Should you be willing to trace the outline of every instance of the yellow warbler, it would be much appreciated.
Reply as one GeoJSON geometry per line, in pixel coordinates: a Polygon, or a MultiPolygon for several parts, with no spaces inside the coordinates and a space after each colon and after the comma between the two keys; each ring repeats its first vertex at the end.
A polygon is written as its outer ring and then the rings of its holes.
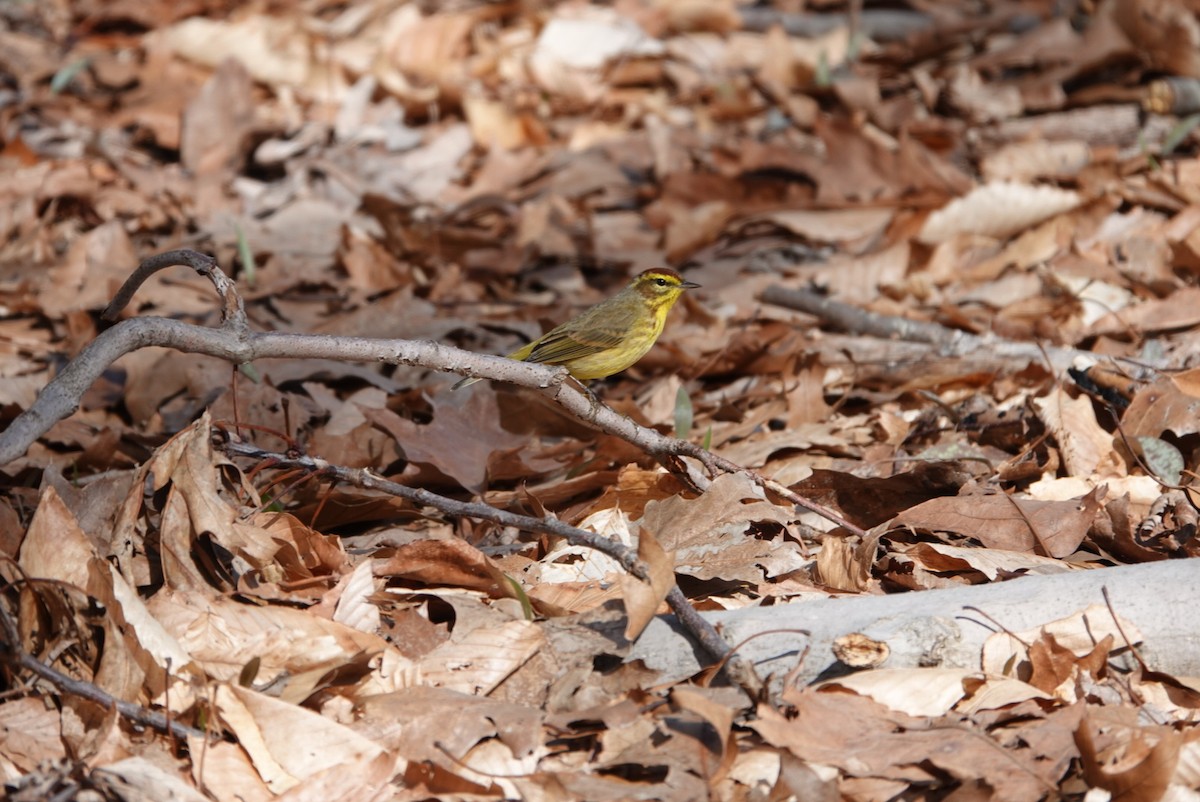
{"type": "MultiPolygon", "coordinates": [[[[654,268],[640,273],[619,293],[560,325],[508,356],[514,360],[564,366],[577,380],[586,381],[607,377],[628,368],[646,354],[662,332],[669,310],[687,289],[699,287],[696,283],[684,280],[678,273],[666,268],[654,268]]],[[[454,390],[481,380],[477,378],[466,378],[453,385],[454,390]]]]}

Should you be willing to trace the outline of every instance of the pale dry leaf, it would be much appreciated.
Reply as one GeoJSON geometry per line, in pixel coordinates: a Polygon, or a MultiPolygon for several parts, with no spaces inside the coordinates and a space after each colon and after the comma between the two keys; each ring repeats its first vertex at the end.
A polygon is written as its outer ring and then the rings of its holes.
{"type": "Polygon", "coordinates": [[[437,761],[447,754],[463,757],[482,741],[498,737],[518,757],[541,754],[543,750],[543,711],[534,707],[423,685],[364,698],[356,709],[356,728],[390,751],[409,761],[437,761]]]}
{"type": "Polygon", "coordinates": [[[538,83],[548,92],[594,102],[606,89],[599,72],[605,65],[619,58],[658,56],[664,52],[663,44],[650,37],[632,21],[605,10],[589,9],[590,13],[579,18],[555,17],[542,29],[528,63],[529,70],[538,83]]]}
{"type": "Polygon", "coordinates": [[[988,122],[1019,117],[1024,108],[1022,95],[1018,87],[1007,83],[985,81],[978,71],[963,62],[951,68],[946,80],[946,95],[949,102],[974,122],[988,122]]]}
{"type": "Polygon", "coordinates": [[[782,757],[778,751],[761,747],[740,750],[726,778],[726,782],[732,781],[751,789],[773,789],[780,778],[782,757]]]}
{"type": "Polygon", "coordinates": [[[681,32],[709,31],[726,35],[740,27],[741,21],[735,3],[731,0],[653,0],[652,7],[659,13],[663,15],[666,26],[672,31],[681,32]]]}
{"type": "Polygon", "coordinates": [[[527,621],[510,621],[498,626],[480,626],[461,636],[454,632],[450,641],[435,648],[420,660],[417,667],[422,683],[474,695],[486,695],[508,676],[528,661],[542,646],[545,636],[537,626],[527,621]]]}
{"type": "Polygon", "coordinates": [[[732,728],[735,715],[733,709],[713,698],[711,694],[700,688],[681,686],[677,686],[671,690],[671,702],[677,707],[691,712],[703,718],[717,734],[720,744],[720,763],[708,776],[708,782],[713,783],[719,782],[731,768],[739,750],[732,736],[732,728]]]}
{"type": "Polygon", "coordinates": [[[1128,648],[1127,636],[1135,645],[1144,639],[1140,631],[1128,618],[1120,617],[1120,626],[1115,622],[1109,609],[1103,605],[1091,605],[1084,610],[1067,617],[1016,633],[996,632],[985,641],[982,651],[981,666],[985,673],[1000,676],[1010,674],[1016,662],[1027,659],[1026,644],[1032,643],[1045,634],[1052,635],[1058,644],[1078,657],[1089,654],[1101,640],[1110,634],[1114,639],[1114,649],[1128,648]]]}
{"type": "MultiPolygon", "coordinates": [[[[217,712],[249,755],[264,783],[278,794],[300,785],[308,778],[335,766],[361,771],[371,766],[376,758],[386,754],[380,746],[344,726],[311,711],[236,685],[220,684],[215,693],[217,712]]],[[[396,770],[403,771],[403,762],[397,758],[396,770]]]]}
{"type": "Polygon", "coordinates": [[[664,248],[669,262],[683,261],[689,254],[716,240],[735,213],[734,207],[725,200],[716,200],[692,205],[675,202],[663,202],[660,210],[669,217],[664,242],[664,248]]]}
{"type": "Polygon", "coordinates": [[[379,164],[378,172],[372,176],[372,187],[384,192],[391,192],[397,187],[402,187],[406,195],[410,194],[418,200],[432,202],[440,200],[443,193],[461,176],[462,170],[460,163],[474,146],[474,140],[468,124],[462,123],[447,126],[424,144],[379,164]]]}
{"type": "Polygon", "coordinates": [[[96,227],[74,240],[65,255],[45,273],[46,281],[39,291],[38,300],[45,315],[57,318],[72,310],[97,309],[105,306],[139,260],[134,244],[120,221],[111,221],[96,227]]]}
{"type": "Polygon", "coordinates": [[[250,606],[224,597],[163,589],[146,602],[150,612],[213,679],[235,681],[246,664],[257,659],[260,665],[257,681],[268,682],[284,674],[294,679],[309,672],[324,672],[347,665],[364,665],[373,657],[383,654],[391,668],[390,674],[381,667],[377,669],[377,679],[401,687],[411,681],[411,663],[398,655],[394,647],[376,635],[362,632],[301,610],[278,606],[250,606]]]}
{"type": "Polygon", "coordinates": [[[482,492],[487,484],[491,456],[497,452],[517,451],[526,439],[504,429],[500,422],[500,413],[495,394],[471,391],[437,403],[432,420],[422,425],[386,409],[364,411],[368,420],[394,437],[407,460],[432,465],[474,492],[482,492]]]}
{"type": "Polygon", "coordinates": [[[742,222],[746,224],[769,222],[803,238],[808,241],[817,243],[858,244],[873,241],[881,235],[896,214],[893,209],[862,208],[847,210],[787,210],[764,213],[747,218],[742,222]]]}
{"type": "Polygon", "coordinates": [[[979,680],[968,678],[965,684],[969,693],[968,698],[956,705],[955,710],[967,716],[983,711],[1004,709],[1030,699],[1039,699],[1048,700],[1052,699],[1051,695],[1015,678],[1007,677],[980,675],[979,680]]]}
{"type": "Polygon", "coordinates": [[[868,586],[871,576],[872,559],[843,538],[827,538],[822,544],[817,556],[815,568],[815,577],[818,582],[829,589],[850,592],[861,592],[868,586]]]}
{"type": "Polygon", "coordinates": [[[106,788],[118,798],[127,802],[160,802],[165,799],[174,802],[208,802],[207,797],[185,782],[178,775],[143,757],[134,756],[98,767],[92,773],[92,782],[102,788],[106,788]]]}
{"type": "Polygon", "coordinates": [[[245,156],[248,136],[254,123],[256,106],[253,97],[253,82],[240,61],[228,60],[222,63],[184,110],[182,121],[180,158],[183,165],[199,180],[213,175],[225,180],[232,176],[245,156]]]}
{"type": "Polygon", "coordinates": [[[1093,324],[1087,333],[1092,335],[1103,334],[1127,335],[1132,331],[1140,334],[1190,328],[1200,323],[1200,287],[1185,287],[1174,292],[1168,298],[1156,298],[1135,303],[1103,317],[1093,324]]]}
{"type": "Polygon", "coordinates": [[[66,759],[66,747],[62,739],[62,720],[58,711],[47,706],[42,699],[30,696],[8,700],[0,704],[0,730],[6,734],[0,752],[0,776],[6,781],[12,778],[12,766],[21,774],[34,772],[40,763],[66,759]]]}
{"type": "Polygon", "coordinates": [[[1190,4],[1176,0],[1119,0],[1107,7],[1104,17],[1113,19],[1121,30],[1137,48],[1141,57],[1146,59],[1154,68],[1167,74],[1200,78],[1200,25],[1190,4]]]}
{"type": "Polygon", "coordinates": [[[1122,418],[1122,427],[1127,437],[1134,438],[1141,436],[1158,437],[1169,431],[1180,437],[1197,433],[1200,429],[1200,398],[1183,391],[1190,379],[1186,376],[1181,380],[1176,377],[1163,377],[1138,389],[1122,418]]]}
{"type": "Polygon", "coordinates": [[[624,637],[627,641],[634,642],[653,618],[669,592],[675,586],[674,569],[674,553],[665,551],[651,532],[644,527],[639,530],[637,557],[647,568],[650,581],[644,581],[627,573],[621,574],[620,581],[625,602],[627,621],[624,637]]]}
{"type": "Polygon", "coordinates": [[[966,569],[978,571],[991,580],[996,580],[1001,573],[1038,575],[1062,573],[1075,570],[1075,566],[1061,560],[1020,551],[1012,551],[995,548],[968,548],[933,542],[923,542],[904,550],[904,554],[928,570],[937,571],[952,571],[966,569]]]}
{"type": "Polygon", "coordinates": [[[933,668],[896,668],[861,671],[819,684],[819,688],[842,688],[870,698],[890,708],[915,716],[941,716],[953,708],[965,695],[964,682],[974,676],[978,676],[978,672],[965,669],[933,668]]]}
{"type": "Polygon", "coordinates": [[[885,707],[867,697],[843,691],[810,689],[788,692],[789,699],[798,710],[789,718],[768,705],[759,705],[756,718],[747,725],[760,734],[764,740],[809,763],[821,763],[871,778],[901,780],[900,785],[884,786],[885,795],[873,798],[890,799],[907,789],[913,766],[927,762],[960,778],[981,778],[1002,799],[1036,799],[1044,793],[1045,781],[1025,771],[1014,771],[1012,757],[971,731],[948,728],[929,728],[924,719],[911,719],[903,713],[885,707]]]}
{"type": "MultiPolygon", "coordinates": [[[[1132,689],[1148,708],[1158,710],[1175,720],[1185,719],[1191,716],[1195,694],[1200,688],[1197,678],[1168,676],[1157,678],[1152,674],[1139,681],[1131,680],[1132,689]]],[[[1197,762],[1194,771],[1200,771],[1200,753],[1195,756],[1197,762]]]]}
{"type": "MultiPolygon", "coordinates": [[[[1157,802],[1200,802],[1200,791],[1195,790],[1195,783],[1179,782],[1172,782],[1168,787],[1163,795],[1157,802]]],[[[1178,763],[1176,766],[1176,777],[1179,773],[1178,763]]],[[[1184,760],[1183,759],[1181,748],[1180,761],[1184,760]]]]}
{"type": "Polygon", "coordinates": [[[120,623],[123,634],[137,643],[163,672],[169,672],[170,684],[156,702],[186,709],[192,706],[195,674],[192,657],[149,611],[140,595],[124,579],[114,566],[108,565],[110,585],[102,589],[92,586],[92,593],[110,607],[111,613],[120,623]]]}
{"type": "Polygon", "coordinates": [[[351,627],[362,632],[371,633],[378,633],[381,623],[381,616],[379,608],[370,598],[375,592],[375,583],[371,560],[365,559],[343,580],[344,584],[333,615],[333,620],[351,627]]]}
{"type": "MultiPolygon", "coordinates": [[[[870,40],[855,34],[849,25],[836,25],[826,33],[809,37],[790,37],[795,63],[802,66],[809,75],[815,75],[818,71],[845,64],[856,53],[862,57],[878,50],[870,40]]],[[[740,53],[747,58],[758,58],[764,49],[759,44],[761,39],[745,32],[738,32],[732,35],[736,40],[735,48],[740,45],[740,53]]]]}
{"type": "MultiPolygon", "coordinates": [[[[539,562],[537,569],[537,581],[552,583],[594,581],[599,581],[624,572],[618,561],[598,550],[582,546],[574,546],[563,541],[549,551],[539,562]]],[[[595,512],[579,523],[578,528],[608,537],[628,547],[633,545],[629,516],[618,508],[614,507],[595,512]]]]}
{"type": "Polygon", "coordinates": [[[655,532],[664,549],[673,550],[676,555],[675,572],[703,579],[719,579],[758,582],[765,576],[777,576],[797,569],[806,563],[796,543],[780,535],[772,539],[761,539],[747,534],[752,526],[765,524],[785,528],[794,518],[794,513],[767,501],[762,490],[743,474],[725,474],[714,480],[706,493],[696,500],[677,496],[649,502],[637,524],[655,532]]]}
{"type": "Polygon", "coordinates": [[[1185,787],[1192,789],[1200,787],[1200,741],[1189,738],[1182,747],[1179,754],[1179,760],[1176,766],[1173,782],[1180,784],[1185,787]]]}
{"type": "Polygon", "coordinates": [[[263,781],[245,750],[240,745],[228,741],[212,739],[205,743],[205,739],[192,737],[187,742],[192,754],[204,754],[204,761],[192,761],[192,779],[218,802],[273,802],[277,797],[263,781]]]}
{"type": "Polygon", "coordinates": [[[1032,185],[1009,182],[997,182],[978,187],[966,196],[955,200],[933,214],[927,219],[918,236],[921,242],[932,245],[941,243],[961,234],[974,234],[1005,239],[1056,215],[1072,210],[1084,201],[1078,192],[1041,185],[1032,185]]]}
{"type": "Polygon", "coordinates": [[[540,33],[533,59],[551,59],[562,67],[580,70],[598,70],[617,58],[637,56],[655,56],[663,54],[664,48],[660,42],[650,37],[633,21],[608,10],[588,9],[587,13],[574,17],[559,16],[550,20],[540,33]]]}
{"type": "Polygon", "coordinates": [[[507,799],[531,799],[531,794],[522,794],[514,782],[507,778],[526,776],[536,772],[542,755],[540,749],[522,757],[515,756],[509,746],[499,739],[487,739],[479,742],[466,754],[461,757],[463,774],[466,778],[484,785],[494,783],[500,787],[507,799]]]}
{"type": "Polygon", "coordinates": [[[1108,319],[1111,323],[1111,316],[1133,305],[1137,299],[1135,295],[1127,289],[1107,282],[1085,277],[1060,274],[1055,273],[1052,280],[1063,287],[1077,299],[1081,307],[1080,321],[1084,326],[1092,327],[1099,321],[1108,319]]]}
{"type": "Polygon", "coordinates": [[[301,783],[275,798],[275,802],[327,802],[334,799],[351,799],[357,802],[392,802],[395,798],[392,780],[405,769],[401,762],[398,766],[396,757],[382,751],[372,758],[338,763],[306,777],[301,783]]]}
{"type": "Polygon", "coordinates": [[[1181,392],[1190,397],[1200,399],[1200,367],[1188,370],[1170,375],[1170,379],[1181,392]]]}
{"type": "MultiPolygon", "coordinates": [[[[239,511],[225,501],[219,484],[218,467],[222,459],[215,454],[208,436],[207,420],[203,419],[192,428],[193,434],[170,476],[171,484],[168,506],[177,511],[180,504],[185,508],[190,527],[182,525],[163,528],[164,551],[164,562],[168,554],[176,561],[175,566],[186,579],[186,586],[193,590],[207,587],[208,583],[194,563],[191,553],[196,538],[203,534],[210,536],[232,554],[241,559],[239,574],[257,569],[267,581],[284,579],[283,570],[274,559],[281,548],[273,535],[259,527],[242,521],[239,511]]],[[[173,517],[172,522],[184,523],[173,517]]]]}
{"type": "Polygon", "coordinates": [[[214,68],[228,58],[239,59],[255,80],[276,88],[289,87],[301,90],[310,97],[336,99],[344,95],[349,85],[338,69],[330,70],[328,61],[319,56],[321,49],[313,36],[306,32],[301,19],[252,14],[233,20],[215,20],[195,15],[148,35],[148,39],[189,60],[214,68]]]}
{"type": "Polygon", "coordinates": [[[526,127],[507,104],[475,95],[468,95],[463,101],[463,107],[475,144],[485,149],[496,149],[502,151],[513,150],[530,143],[526,127]]]}
{"type": "Polygon", "coordinates": [[[638,404],[640,410],[650,425],[672,424],[678,403],[679,391],[683,384],[683,380],[677,375],[673,374],[650,383],[648,392],[644,391],[639,395],[638,404]]]}
{"type": "Polygon", "coordinates": [[[560,610],[565,613],[580,613],[599,608],[610,602],[618,602],[622,597],[621,588],[619,584],[597,580],[584,582],[563,581],[537,582],[526,586],[526,591],[529,597],[548,610],[560,610]]]}
{"type": "Polygon", "coordinates": [[[1059,385],[1048,394],[1033,401],[1039,417],[1056,439],[1068,472],[1072,476],[1083,478],[1118,476],[1126,474],[1113,449],[1113,435],[1098,424],[1092,402],[1087,396],[1072,397],[1059,385]]]}
{"type": "Polygon", "coordinates": [[[960,264],[965,258],[973,262],[966,272],[969,282],[984,286],[1012,270],[1031,273],[1052,281],[1062,279],[1062,273],[1054,272],[1047,276],[1033,269],[1072,249],[1077,227],[1070,215],[1060,215],[1024,232],[997,251],[995,241],[987,237],[958,238],[939,245],[934,254],[946,257],[940,261],[937,276],[939,285],[961,280],[963,273],[960,264]]]}
{"type": "Polygon", "coordinates": [[[20,549],[18,563],[24,573],[31,578],[59,580],[83,590],[88,588],[91,562],[100,559],[93,545],[79,526],[74,516],[51,484],[44,490],[20,549]]]}
{"type": "Polygon", "coordinates": [[[1166,726],[1158,725],[1143,726],[1137,719],[1137,710],[1131,707],[1101,707],[1087,710],[1074,737],[1080,754],[1082,774],[1089,784],[1107,790],[1117,799],[1156,801],[1164,798],[1176,765],[1184,735],[1166,726]]]}
{"type": "Polygon", "coordinates": [[[827,264],[805,272],[811,281],[826,290],[834,297],[851,304],[866,304],[877,299],[882,288],[899,286],[904,280],[908,270],[911,256],[911,245],[907,242],[901,242],[882,250],[856,255],[834,255],[827,264]]]}
{"type": "Polygon", "coordinates": [[[997,151],[984,156],[981,163],[981,171],[989,182],[1015,181],[1025,183],[1044,178],[1058,178],[1075,175],[1091,162],[1091,148],[1083,141],[1050,141],[1041,139],[1007,144],[997,151]]]}
{"type": "MultiPolygon", "coordinates": [[[[480,21],[480,15],[469,10],[462,12],[446,9],[425,15],[415,4],[401,4],[382,26],[380,45],[381,57],[375,66],[375,74],[386,87],[394,75],[413,76],[422,84],[431,84],[441,89],[454,91],[470,77],[468,73],[470,39],[472,31],[480,21]],[[392,73],[381,70],[379,61],[394,69],[392,73]]],[[[398,92],[401,97],[411,101],[429,97],[422,93],[408,95],[398,92]]]]}

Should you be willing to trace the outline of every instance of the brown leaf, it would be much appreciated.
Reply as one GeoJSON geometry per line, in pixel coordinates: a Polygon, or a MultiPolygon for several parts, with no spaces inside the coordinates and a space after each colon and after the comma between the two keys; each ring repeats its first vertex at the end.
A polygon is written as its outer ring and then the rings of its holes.
{"type": "Polygon", "coordinates": [[[1108,708],[1090,707],[1074,734],[1083,764],[1083,772],[1089,783],[1107,790],[1123,802],[1149,802],[1162,799],[1175,769],[1183,737],[1168,726],[1138,726],[1135,710],[1128,708],[1108,708]]]}
{"type": "Polygon", "coordinates": [[[834,765],[851,776],[921,783],[932,781],[934,770],[948,771],[960,781],[982,778],[1003,798],[1039,798],[1049,784],[1031,761],[1016,759],[966,731],[952,727],[929,729],[901,713],[891,712],[870,699],[840,692],[821,692],[809,689],[790,695],[797,714],[790,720],[766,705],[758,707],[758,719],[749,725],[769,743],[787,750],[804,761],[834,765]]]}
{"type": "Polygon", "coordinates": [[[675,552],[666,552],[648,528],[642,527],[638,534],[638,558],[648,569],[649,581],[644,581],[627,574],[622,574],[620,580],[628,620],[624,636],[627,641],[634,642],[659,610],[668,593],[675,585],[674,566],[675,552]]]}
{"type": "Polygon", "coordinates": [[[732,728],[735,712],[729,707],[717,701],[700,689],[684,687],[675,687],[671,693],[671,702],[677,707],[699,715],[713,728],[719,740],[719,763],[715,770],[708,776],[709,783],[714,785],[724,778],[732,766],[738,754],[736,741],[732,737],[732,728]]]}
{"type": "Polygon", "coordinates": [[[818,553],[815,572],[817,580],[823,585],[831,589],[849,592],[859,592],[867,589],[871,576],[871,571],[874,561],[874,541],[869,549],[858,548],[844,539],[836,538],[827,538],[818,553]]]}
{"type": "MultiPolygon", "coordinates": [[[[363,410],[370,420],[393,436],[407,460],[432,465],[473,492],[481,493],[485,488],[493,460],[503,461],[505,456],[496,452],[514,452],[525,443],[525,438],[502,429],[495,394],[473,390],[438,401],[432,422],[422,425],[385,410],[363,410]]],[[[540,466],[548,466],[546,462],[529,460],[540,466]]],[[[557,462],[548,464],[557,467],[557,462]]]]}
{"type": "Polygon", "coordinates": [[[381,554],[374,568],[375,576],[399,578],[427,585],[465,588],[480,591],[496,597],[507,597],[512,593],[504,574],[494,562],[475,548],[458,539],[443,540],[421,540],[401,546],[388,553],[381,554]]]}
{"type": "Polygon", "coordinates": [[[764,576],[773,576],[794,570],[802,564],[801,552],[794,542],[774,539],[757,539],[750,534],[751,526],[764,524],[784,528],[794,518],[791,512],[766,501],[761,490],[742,474],[726,474],[717,478],[701,498],[688,500],[678,496],[646,504],[645,514],[637,524],[656,533],[664,548],[676,555],[675,572],[701,579],[718,579],[756,583],[764,576]]]}
{"type": "Polygon", "coordinates": [[[971,478],[958,463],[926,461],[915,463],[911,470],[888,477],[860,477],[850,473],[817,469],[809,477],[792,488],[805,497],[833,506],[858,525],[869,528],[889,520],[898,513],[932,498],[954,494],[971,478]]]}
{"type": "Polygon", "coordinates": [[[48,487],[43,493],[21,547],[18,564],[29,577],[59,580],[82,589],[88,588],[89,567],[93,559],[98,559],[95,549],[53,487],[48,487]]]}
{"type": "Polygon", "coordinates": [[[375,798],[378,791],[404,764],[386,753],[381,747],[345,726],[315,713],[239,686],[222,684],[217,687],[215,697],[217,713],[248,754],[264,783],[277,795],[302,788],[316,790],[313,785],[362,798],[375,798]]]}
{"type": "Polygon", "coordinates": [[[1024,500],[1002,494],[988,495],[973,495],[933,499],[903,512],[890,522],[891,527],[908,527],[912,529],[952,533],[977,540],[986,547],[1017,551],[1029,551],[1060,559],[1075,552],[1090,528],[1100,507],[1102,488],[1096,488],[1087,495],[1071,501],[1055,502],[1024,500]]]}

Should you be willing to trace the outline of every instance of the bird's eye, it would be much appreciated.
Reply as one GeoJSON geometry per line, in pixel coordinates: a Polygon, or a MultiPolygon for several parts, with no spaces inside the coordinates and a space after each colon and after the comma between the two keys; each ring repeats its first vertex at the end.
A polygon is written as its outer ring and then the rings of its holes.
{"type": "Polygon", "coordinates": [[[655,280],[656,284],[661,287],[667,287],[667,282],[664,278],[659,278],[655,280]]]}

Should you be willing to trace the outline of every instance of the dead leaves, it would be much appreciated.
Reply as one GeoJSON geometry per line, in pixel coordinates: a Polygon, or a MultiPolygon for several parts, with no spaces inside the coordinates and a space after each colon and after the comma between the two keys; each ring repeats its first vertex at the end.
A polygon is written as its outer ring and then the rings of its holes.
{"type": "MultiPolygon", "coordinates": [[[[0,188],[0,414],[7,423],[100,331],[94,316],[142,253],[195,241],[236,271],[255,328],[435,340],[504,354],[654,264],[684,267],[706,292],[680,306],[654,353],[597,392],[636,420],[669,430],[686,399],[694,439],[838,511],[870,533],[853,538],[728,474],[697,495],[625,442],[601,436],[520,392],[444,393],[452,377],[411,368],[278,360],[233,378],[229,366],[192,355],[145,350],[125,357],[9,471],[0,499],[4,589],[27,650],[73,677],[211,729],[174,774],[162,739],[133,735],[116,716],[65,696],[57,712],[20,693],[59,694],[10,671],[0,711],[13,798],[47,798],[84,779],[109,796],[243,799],[423,796],[885,799],[914,794],[1030,799],[1102,788],[1122,799],[1149,799],[1197,785],[1189,681],[1138,675],[1122,686],[1111,668],[1140,637],[1107,610],[992,638],[972,669],[892,669],[868,632],[840,662],[873,668],[781,694],[749,716],[739,701],[621,660],[659,613],[676,580],[704,608],[768,608],[823,595],[876,596],[903,609],[907,591],[1013,582],[1197,554],[1193,377],[1200,240],[1194,130],[1152,103],[1151,79],[1196,77],[1194,14],[1180,2],[1082,4],[1070,18],[1025,4],[846,11],[844,5],[656,0],[610,6],[375,3],[187,11],[159,2],[5,8],[0,58],[10,78],[0,188]],[[577,523],[636,549],[649,574],[639,581],[591,550],[263,465],[233,464],[212,447],[210,416],[242,436],[379,472],[396,481],[577,523]],[[910,343],[762,302],[764,289],[814,289],[879,316],[902,338],[911,322],[946,326],[937,345],[910,343]],[[1059,374],[1064,361],[957,350],[961,332],[1075,349],[1118,375],[1121,401],[1059,374]],[[70,750],[84,767],[45,768],[70,750]]],[[[139,291],[137,313],[210,321],[216,308],[203,282],[165,273],[139,291]]]]}
{"type": "Polygon", "coordinates": [[[804,562],[799,544],[776,536],[794,516],[766,501],[761,490],[742,475],[726,475],[717,478],[702,497],[690,501],[678,496],[648,504],[645,515],[639,521],[640,528],[652,532],[664,548],[675,554],[675,572],[703,580],[718,579],[754,583],[798,569],[804,562]]]}

